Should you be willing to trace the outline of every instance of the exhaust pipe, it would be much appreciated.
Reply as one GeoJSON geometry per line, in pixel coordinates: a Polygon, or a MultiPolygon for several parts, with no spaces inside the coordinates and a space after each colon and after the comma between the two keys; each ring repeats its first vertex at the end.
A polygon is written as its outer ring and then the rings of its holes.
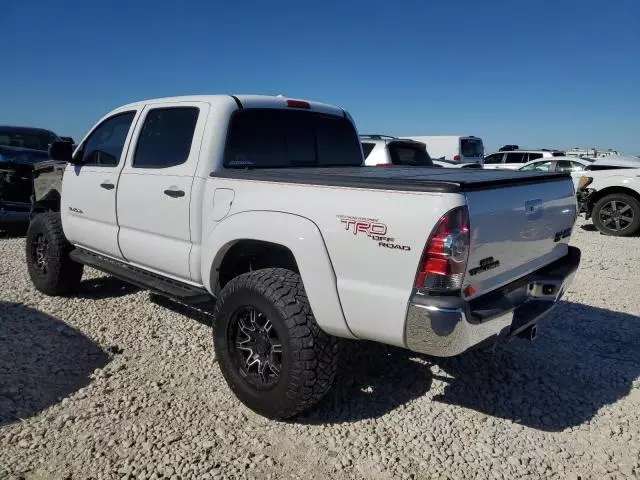
{"type": "Polygon", "coordinates": [[[518,337],[521,338],[531,341],[535,340],[537,336],[537,326],[533,325],[522,331],[517,334],[518,337]]]}

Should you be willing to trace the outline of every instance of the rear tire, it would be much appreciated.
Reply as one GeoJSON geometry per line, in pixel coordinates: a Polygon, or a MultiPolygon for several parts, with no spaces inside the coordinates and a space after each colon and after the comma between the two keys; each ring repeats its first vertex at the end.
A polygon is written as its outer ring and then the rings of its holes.
{"type": "Polygon", "coordinates": [[[83,266],[71,260],[69,254],[74,247],[66,240],[63,232],[60,214],[55,212],[47,212],[35,216],[28,227],[26,239],[26,262],[30,278],[37,290],[48,295],[57,296],[76,292],[82,277],[83,266]]]}
{"type": "Polygon", "coordinates": [[[266,417],[274,419],[285,419],[297,415],[313,406],[324,397],[333,384],[337,369],[338,348],[337,339],[323,332],[318,326],[313,316],[300,276],[292,271],[280,268],[268,268],[240,275],[229,282],[222,290],[216,304],[214,315],[214,345],[223,376],[233,392],[247,407],[266,417]]]}
{"type": "Polygon", "coordinates": [[[597,201],[592,210],[592,219],[593,223],[598,230],[604,234],[614,236],[630,236],[635,234],[640,228],[640,202],[632,196],[624,194],[609,194],[597,201]]]}

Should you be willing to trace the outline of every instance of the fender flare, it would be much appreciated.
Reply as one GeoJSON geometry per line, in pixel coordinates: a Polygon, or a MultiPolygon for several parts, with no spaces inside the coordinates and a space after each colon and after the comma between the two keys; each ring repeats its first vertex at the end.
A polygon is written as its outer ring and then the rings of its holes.
{"type": "Polygon", "coordinates": [[[201,268],[205,288],[210,292],[215,291],[218,270],[227,251],[237,242],[243,240],[253,240],[274,243],[288,248],[295,258],[313,313],[320,328],[328,334],[348,338],[356,338],[349,329],[341,305],[337,288],[337,279],[323,237],[317,225],[306,217],[282,212],[266,211],[249,211],[231,215],[218,222],[205,237],[202,247],[201,268]]]}

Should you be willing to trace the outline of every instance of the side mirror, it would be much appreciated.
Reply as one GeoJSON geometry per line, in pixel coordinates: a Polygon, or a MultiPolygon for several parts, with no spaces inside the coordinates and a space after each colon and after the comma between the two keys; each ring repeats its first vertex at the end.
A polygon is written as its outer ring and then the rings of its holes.
{"type": "Polygon", "coordinates": [[[49,148],[49,157],[53,160],[62,161],[70,163],[73,163],[72,159],[73,151],[73,145],[66,141],[55,141],[49,148]]]}
{"type": "Polygon", "coordinates": [[[60,137],[61,140],[72,144],[75,144],[75,142],[73,138],[71,137],[60,137]]]}

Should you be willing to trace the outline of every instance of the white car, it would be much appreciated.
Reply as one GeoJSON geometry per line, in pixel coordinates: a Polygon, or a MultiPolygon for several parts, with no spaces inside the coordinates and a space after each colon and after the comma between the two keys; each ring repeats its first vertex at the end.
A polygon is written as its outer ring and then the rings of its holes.
{"type": "Polygon", "coordinates": [[[591,218],[595,227],[604,234],[615,236],[631,236],[637,234],[640,230],[640,168],[626,169],[618,169],[583,172],[577,191],[580,209],[587,219],[591,218]]]}
{"type": "Polygon", "coordinates": [[[481,343],[519,336],[534,339],[537,321],[557,303],[569,286],[580,261],[580,251],[569,243],[577,212],[572,182],[563,175],[445,168],[365,168],[358,134],[351,116],[340,107],[304,100],[248,95],[219,95],[153,99],[123,106],[102,117],[72,154],[69,143],[53,143],[51,158],[67,162],[62,181],[60,211],[36,214],[29,227],[25,244],[27,271],[37,290],[50,295],[69,295],[78,289],[85,264],[190,306],[214,300],[213,332],[216,355],[222,374],[237,397],[251,409],[270,418],[289,418],[315,405],[330,389],[337,371],[338,337],[372,340],[440,357],[455,356],[481,343]]]}
{"type": "Polygon", "coordinates": [[[424,143],[408,140],[386,135],[358,135],[361,141],[365,166],[376,166],[380,167],[401,166],[410,166],[433,167],[434,165],[427,151],[424,143]]]}
{"type": "Polygon", "coordinates": [[[422,142],[385,135],[366,135],[364,134],[360,136],[366,166],[388,167],[397,166],[438,167],[461,168],[482,168],[478,163],[463,163],[445,160],[436,160],[432,159],[426,149],[426,145],[422,142]]]}
{"type": "Polygon", "coordinates": [[[556,150],[509,150],[497,152],[484,157],[483,168],[488,169],[508,169],[517,170],[525,164],[532,161],[540,159],[549,159],[555,157],[564,157],[564,152],[556,150]]]}
{"type": "Polygon", "coordinates": [[[560,157],[554,157],[538,159],[521,166],[518,170],[523,171],[555,172],[564,173],[570,173],[573,179],[576,189],[580,179],[585,171],[607,170],[633,168],[640,168],[640,159],[635,157],[611,156],[594,159],[585,157],[581,158],[568,156],[560,157]]]}

